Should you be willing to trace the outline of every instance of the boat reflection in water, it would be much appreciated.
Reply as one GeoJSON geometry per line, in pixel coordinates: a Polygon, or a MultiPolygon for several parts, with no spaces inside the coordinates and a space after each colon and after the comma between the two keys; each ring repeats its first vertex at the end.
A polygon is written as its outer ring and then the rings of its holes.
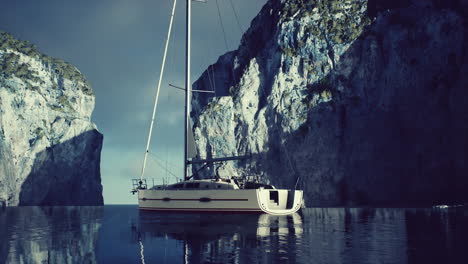
{"type": "Polygon", "coordinates": [[[468,234],[468,209],[463,207],[447,208],[305,208],[300,213],[286,216],[233,214],[164,213],[139,211],[136,205],[109,205],[102,207],[16,207],[0,209],[0,264],[7,263],[143,263],[311,263],[466,263],[468,256],[466,245],[468,234]]]}
{"type": "MultiPolygon", "coordinates": [[[[290,262],[294,262],[303,232],[302,217],[297,213],[285,216],[276,216],[265,214],[200,214],[192,213],[182,214],[178,213],[168,214],[156,214],[152,212],[140,211],[138,222],[132,225],[132,234],[134,242],[139,243],[142,262],[145,263],[144,246],[147,239],[158,238],[174,239],[181,242],[181,262],[186,263],[247,263],[253,260],[258,263],[276,262],[280,260],[286,260],[290,262]]],[[[148,258],[146,262],[152,262],[148,258]]]]}

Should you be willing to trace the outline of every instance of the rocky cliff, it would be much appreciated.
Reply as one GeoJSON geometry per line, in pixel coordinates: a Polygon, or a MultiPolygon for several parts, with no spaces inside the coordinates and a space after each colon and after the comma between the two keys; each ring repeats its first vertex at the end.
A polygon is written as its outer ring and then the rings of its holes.
{"type": "Polygon", "coordinates": [[[0,200],[0,204],[11,205],[95,205],[103,203],[100,175],[100,154],[103,138],[90,119],[94,106],[94,97],[91,87],[82,74],[72,65],[61,60],[49,57],[38,52],[35,46],[23,41],[19,41],[7,33],[0,31],[0,200]]]}
{"type": "Polygon", "coordinates": [[[306,205],[354,205],[427,204],[468,201],[468,99],[467,16],[468,1],[410,0],[391,1],[371,0],[270,0],[262,9],[245,34],[238,49],[222,56],[204,72],[192,88],[216,91],[216,97],[208,97],[205,93],[195,94],[192,101],[195,138],[200,155],[204,157],[252,153],[251,160],[212,165],[198,174],[223,176],[260,175],[279,187],[293,188],[296,184],[306,192],[306,205]]]}

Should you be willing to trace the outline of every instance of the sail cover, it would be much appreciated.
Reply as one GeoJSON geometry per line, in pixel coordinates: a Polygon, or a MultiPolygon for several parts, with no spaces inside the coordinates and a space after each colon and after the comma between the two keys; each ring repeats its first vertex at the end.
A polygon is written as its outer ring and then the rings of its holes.
{"type": "Polygon", "coordinates": [[[194,158],[197,156],[197,152],[194,137],[192,127],[190,120],[189,121],[189,128],[187,132],[187,149],[188,147],[187,154],[188,158],[194,158]]]}

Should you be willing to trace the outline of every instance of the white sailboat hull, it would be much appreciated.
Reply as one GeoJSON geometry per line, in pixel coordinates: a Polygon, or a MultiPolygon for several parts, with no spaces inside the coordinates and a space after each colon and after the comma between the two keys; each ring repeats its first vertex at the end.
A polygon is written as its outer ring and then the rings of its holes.
{"type": "Polygon", "coordinates": [[[140,210],[169,211],[194,212],[241,212],[264,213],[275,215],[285,215],[297,212],[302,207],[302,191],[275,189],[265,189],[262,188],[258,189],[212,190],[214,189],[204,190],[165,190],[143,189],[138,190],[139,206],[140,210]]]}

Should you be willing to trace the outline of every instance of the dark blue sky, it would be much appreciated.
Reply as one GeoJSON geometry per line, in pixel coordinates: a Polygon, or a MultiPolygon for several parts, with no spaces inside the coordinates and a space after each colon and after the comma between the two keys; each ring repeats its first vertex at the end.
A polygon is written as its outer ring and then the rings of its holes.
{"type": "MultiPolygon", "coordinates": [[[[96,96],[96,104],[92,119],[104,135],[101,169],[105,203],[136,203],[136,198],[130,195],[130,179],[139,177],[163,50],[173,0],[0,0],[0,29],[12,33],[16,38],[29,41],[37,45],[39,50],[48,55],[66,60],[76,66],[90,81],[96,96]]],[[[174,180],[155,160],[163,166],[168,166],[173,173],[181,176],[182,158],[183,92],[168,87],[168,83],[184,86],[184,76],[185,0],[178,0],[171,44],[169,52],[152,143],[151,150],[157,157],[150,157],[147,176],[159,183],[164,178],[174,180]]],[[[218,16],[216,2],[218,2],[226,32],[229,50],[237,49],[241,36],[241,30],[235,18],[231,5],[231,1],[237,12],[242,30],[246,30],[254,16],[258,13],[267,0],[208,0],[206,4],[193,2],[192,25],[192,80],[195,81],[206,68],[227,51],[223,37],[218,16]]]]}

